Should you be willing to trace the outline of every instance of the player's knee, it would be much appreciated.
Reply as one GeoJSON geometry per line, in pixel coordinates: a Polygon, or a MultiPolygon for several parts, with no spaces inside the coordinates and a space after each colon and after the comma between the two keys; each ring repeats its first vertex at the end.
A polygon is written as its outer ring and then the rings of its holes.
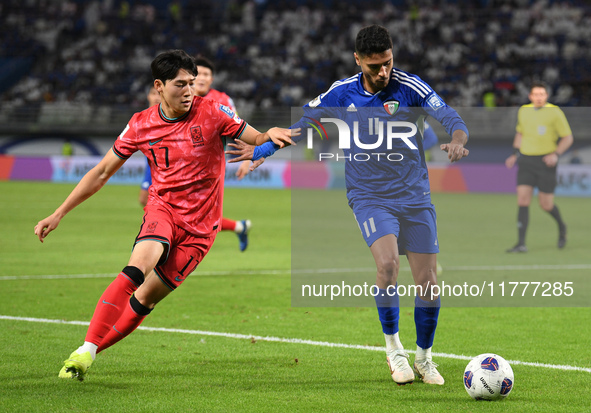
{"type": "Polygon", "coordinates": [[[540,205],[542,209],[546,212],[549,212],[553,210],[554,205],[553,201],[540,200],[540,205]]]}
{"type": "Polygon", "coordinates": [[[437,284],[435,276],[433,276],[417,284],[418,290],[418,294],[420,298],[426,300],[430,300],[434,297],[438,295],[438,287],[436,287],[437,284]]]}
{"type": "Polygon", "coordinates": [[[526,207],[530,205],[532,200],[532,198],[530,194],[519,194],[518,192],[517,198],[517,202],[518,206],[522,207],[524,206],[526,207]]]}
{"type": "Polygon", "coordinates": [[[142,284],[144,281],[144,277],[145,279],[144,273],[138,268],[134,266],[127,266],[121,271],[125,274],[138,286],[142,284]]]}
{"type": "Polygon", "coordinates": [[[521,195],[520,197],[518,194],[517,201],[518,206],[522,207],[523,206],[528,207],[531,203],[532,199],[531,196],[525,196],[521,195]]]}
{"type": "Polygon", "coordinates": [[[399,260],[395,257],[390,256],[386,256],[376,260],[377,271],[379,276],[386,278],[390,278],[397,275],[399,270],[399,260]]]}

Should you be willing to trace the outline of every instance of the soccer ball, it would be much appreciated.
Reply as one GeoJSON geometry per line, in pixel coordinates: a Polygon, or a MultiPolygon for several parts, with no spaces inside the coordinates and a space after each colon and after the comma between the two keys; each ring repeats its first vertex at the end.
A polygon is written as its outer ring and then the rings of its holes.
{"type": "Polygon", "coordinates": [[[469,395],[476,400],[498,400],[507,397],[513,388],[514,380],[514,374],[510,365],[504,358],[498,355],[490,353],[485,353],[476,357],[469,362],[465,370],[463,380],[465,388],[469,395]]]}

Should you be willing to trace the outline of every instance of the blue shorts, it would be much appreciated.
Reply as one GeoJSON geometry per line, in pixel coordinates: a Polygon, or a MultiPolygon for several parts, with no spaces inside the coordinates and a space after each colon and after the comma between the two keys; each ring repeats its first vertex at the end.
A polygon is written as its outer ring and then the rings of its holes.
{"type": "Polygon", "coordinates": [[[378,239],[389,234],[394,234],[397,238],[399,250],[399,254],[403,255],[407,251],[419,253],[439,253],[435,207],[432,204],[425,206],[387,205],[363,204],[353,203],[352,209],[364,239],[369,247],[378,239]]]}

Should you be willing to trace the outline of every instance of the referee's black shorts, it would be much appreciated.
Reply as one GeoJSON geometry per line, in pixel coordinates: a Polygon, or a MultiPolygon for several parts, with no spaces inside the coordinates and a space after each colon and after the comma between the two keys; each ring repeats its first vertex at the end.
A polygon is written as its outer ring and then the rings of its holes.
{"type": "Polygon", "coordinates": [[[557,182],[557,166],[549,167],[544,163],[542,159],[545,155],[535,156],[521,155],[518,159],[517,185],[526,185],[538,188],[540,192],[549,193],[554,193],[557,182]]]}

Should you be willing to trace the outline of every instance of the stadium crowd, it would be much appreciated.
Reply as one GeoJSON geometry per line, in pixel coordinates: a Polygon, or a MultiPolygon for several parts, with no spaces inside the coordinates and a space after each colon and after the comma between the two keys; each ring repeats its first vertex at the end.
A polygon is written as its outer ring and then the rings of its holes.
{"type": "Polygon", "coordinates": [[[28,58],[31,62],[29,73],[22,73],[16,78],[2,80],[15,83],[8,89],[4,83],[0,103],[13,106],[58,102],[79,104],[120,105],[143,109],[146,85],[151,82],[148,64],[159,51],[179,47],[194,55],[201,54],[217,62],[216,87],[230,94],[243,114],[259,108],[301,105],[329,87],[332,81],[358,72],[350,51],[355,33],[363,26],[377,22],[387,27],[394,37],[395,67],[422,75],[451,106],[513,106],[523,104],[531,80],[544,80],[553,90],[551,102],[564,106],[591,106],[591,65],[591,4],[583,1],[533,0],[379,1],[327,1],[321,2],[249,0],[202,1],[124,0],[81,1],[69,0],[4,0],[0,6],[0,63],[16,58],[28,58]]]}

